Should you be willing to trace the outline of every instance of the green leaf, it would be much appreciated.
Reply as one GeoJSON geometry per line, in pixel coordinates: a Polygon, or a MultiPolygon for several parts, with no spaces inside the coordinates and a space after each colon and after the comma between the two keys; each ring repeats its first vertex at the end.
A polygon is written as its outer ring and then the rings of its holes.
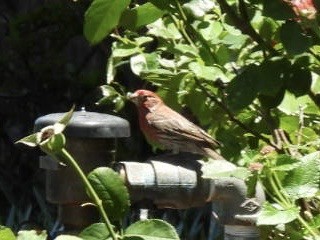
{"type": "Polygon", "coordinates": [[[243,150],[246,139],[243,136],[243,132],[239,127],[235,126],[230,127],[220,126],[216,132],[216,138],[223,143],[223,147],[221,147],[221,154],[227,159],[238,159],[236,158],[240,156],[241,151],[243,150]]]}
{"type": "Polygon", "coordinates": [[[298,116],[292,115],[284,115],[279,118],[280,120],[280,128],[283,129],[290,135],[292,134],[293,136],[296,135],[297,132],[299,128],[299,120],[298,116]]]}
{"type": "Polygon", "coordinates": [[[315,105],[314,102],[308,97],[310,96],[302,96],[298,98],[297,98],[292,94],[289,92],[287,90],[283,100],[279,106],[278,105],[278,109],[288,115],[293,114],[298,114],[301,108],[305,110],[303,111],[306,113],[309,107],[310,109],[315,105]]]}
{"type": "Polygon", "coordinates": [[[49,154],[53,154],[59,152],[65,147],[66,141],[65,137],[61,132],[60,134],[56,134],[51,136],[51,137],[46,140],[41,142],[39,145],[42,151],[43,151],[49,154]]]}
{"type": "Polygon", "coordinates": [[[255,99],[258,94],[258,82],[256,77],[257,75],[257,65],[249,65],[243,72],[235,77],[228,85],[226,89],[227,97],[227,104],[232,111],[238,111],[248,106],[255,99]]]}
{"type": "Polygon", "coordinates": [[[130,0],[116,0],[118,1],[110,0],[94,0],[90,6],[87,10],[85,14],[84,27],[84,35],[92,44],[96,44],[103,40],[112,30],[113,28],[117,26],[121,16],[123,12],[130,3],[130,0]]]}
{"type": "Polygon", "coordinates": [[[300,164],[295,168],[289,172],[283,182],[283,186],[285,191],[291,198],[295,200],[301,198],[306,198],[315,196],[318,191],[319,182],[320,176],[320,164],[319,151],[317,154],[313,154],[309,156],[302,158],[300,164]]]}
{"type": "MultiPolygon", "coordinates": [[[[68,124],[72,117],[75,107],[75,105],[73,105],[71,109],[63,115],[63,117],[57,122],[65,126],[68,124]]],[[[62,128],[61,133],[63,130],[62,128]]]]}
{"type": "Polygon", "coordinates": [[[98,105],[103,105],[103,104],[112,106],[114,111],[117,112],[121,110],[124,107],[125,103],[125,97],[123,96],[115,90],[116,89],[109,85],[103,85],[101,86],[100,87],[101,93],[103,97],[98,100],[99,101],[95,103],[98,105]]]}
{"type": "Polygon", "coordinates": [[[124,11],[121,17],[119,25],[131,30],[134,30],[151,23],[162,17],[164,13],[164,11],[158,8],[153,4],[149,2],[134,8],[127,10],[124,11]]]}
{"type": "Polygon", "coordinates": [[[277,20],[281,20],[292,19],[296,17],[293,11],[287,3],[283,1],[277,0],[263,0],[263,15],[268,16],[272,18],[277,20]]]}
{"type": "MultiPolygon", "coordinates": [[[[83,239],[76,236],[70,235],[59,235],[58,237],[53,240],[83,240],[83,239]]],[[[107,240],[106,238],[105,240],[107,240]]]]}
{"type": "Polygon", "coordinates": [[[185,9],[192,14],[195,18],[199,18],[204,16],[207,12],[211,11],[215,6],[214,2],[210,0],[191,0],[190,2],[183,4],[183,8],[185,9]]]}
{"type": "Polygon", "coordinates": [[[285,209],[280,206],[277,204],[271,204],[267,202],[266,201],[263,205],[260,213],[257,220],[257,225],[275,225],[288,223],[296,219],[299,215],[299,211],[298,207],[294,206],[290,208],[285,209]]]}
{"type": "Polygon", "coordinates": [[[197,78],[202,79],[212,80],[213,81],[217,79],[217,78],[221,78],[225,79],[225,77],[222,71],[219,67],[213,66],[204,66],[204,65],[197,62],[191,62],[189,65],[189,69],[195,74],[197,78]]]}
{"type": "Polygon", "coordinates": [[[166,19],[158,19],[158,20],[152,23],[147,26],[148,30],[148,34],[151,35],[161,38],[166,39],[171,41],[174,40],[179,40],[183,37],[182,36],[177,28],[174,23],[171,22],[166,19]]]}
{"type": "Polygon", "coordinates": [[[151,37],[145,36],[141,36],[134,39],[134,40],[139,46],[149,42],[153,41],[153,38],[151,37]]]}
{"type": "Polygon", "coordinates": [[[271,168],[272,170],[279,171],[289,171],[294,169],[298,167],[297,163],[299,162],[298,160],[288,155],[281,154],[283,155],[278,155],[277,157],[275,166],[271,168]]]}
{"type": "Polygon", "coordinates": [[[40,231],[30,230],[23,230],[18,232],[17,240],[45,240],[47,239],[47,235],[46,231],[38,232],[40,231]]]}
{"type": "Polygon", "coordinates": [[[121,58],[130,56],[141,52],[141,50],[137,45],[133,44],[127,44],[116,42],[113,45],[113,49],[112,54],[113,58],[121,58]]]}
{"type": "Polygon", "coordinates": [[[223,31],[223,25],[221,22],[217,21],[213,21],[202,19],[204,20],[196,21],[195,22],[194,27],[200,32],[204,39],[211,43],[212,44],[216,44],[220,43],[220,41],[219,37],[223,31]]]}
{"type": "Polygon", "coordinates": [[[286,86],[286,89],[292,93],[297,97],[307,94],[311,87],[312,82],[312,78],[310,70],[303,68],[297,64],[293,64],[290,70],[290,77],[287,77],[285,82],[286,86]]]}
{"type": "Polygon", "coordinates": [[[129,196],[128,191],[124,184],[123,180],[121,178],[116,172],[109,168],[105,167],[99,167],[88,174],[88,179],[97,193],[103,204],[109,217],[114,220],[121,220],[125,216],[129,209],[129,196]]]}
{"type": "Polygon", "coordinates": [[[259,100],[262,106],[267,109],[271,109],[277,107],[282,101],[284,97],[285,93],[285,88],[281,88],[275,96],[272,96],[259,94],[259,100]]]}
{"type": "Polygon", "coordinates": [[[123,240],[143,240],[146,239],[140,236],[124,236],[123,240]]]}
{"type": "Polygon", "coordinates": [[[203,165],[201,170],[203,174],[202,177],[205,178],[213,179],[228,178],[233,177],[244,180],[248,178],[251,174],[251,173],[247,168],[241,167],[236,167],[228,162],[211,160],[212,161],[205,162],[203,165]]]}
{"type": "Polygon", "coordinates": [[[156,6],[158,8],[162,10],[171,10],[171,6],[170,5],[172,4],[172,0],[149,0],[149,2],[150,2],[156,6]]]}
{"type": "Polygon", "coordinates": [[[306,51],[311,45],[311,38],[308,37],[305,33],[301,26],[295,21],[288,21],[282,25],[280,29],[280,38],[285,48],[288,53],[293,55],[300,54],[306,51]]]}
{"type": "Polygon", "coordinates": [[[94,223],[83,230],[79,235],[80,238],[84,240],[106,240],[110,238],[111,240],[110,234],[105,224],[106,223],[94,223]]]}
{"type": "MultiPolygon", "coordinates": [[[[185,87],[183,90],[181,87],[181,91],[185,91],[188,92],[178,98],[182,99],[183,97],[183,104],[186,104],[193,114],[197,117],[200,124],[201,125],[207,125],[211,123],[212,123],[212,119],[213,115],[212,116],[213,105],[214,105],[202,91],[198,88],[197,87],[194,81],[188,81],[186,78],[185,82],[187,82],[185,87]]],[[[181,82],[181,85],[185,84],[181,82]]]]}
{"type": "Polygon", "coordinates": [[[19,143],[21,143],[31,147],[36,147],[38,145],[39,141],[38,139],[39,133],[35,133],[33,134],[32,134],[21,139],[16,142],[16,144],[19,143]]]}
{"type": "Polygon", "coordinates": [[[269,18],[264,18],[259,21],[260,26],[259,29],[259,33],[262,37],[268,41],[268,42],[273,40],[275,36],[276,31],[278,27],[278,25],[273,19],[269,18]]]}
{"type": "Polygon", "coordinates": [[[256,74],[258,85],[259,93],[266,96],[276,96],[282,88],[284,84],[286,77],[290,70],[290,63],[287,59],[283,58],[279,58],[281,59],[273,59],[265,61],[257,68],[257,74],[256,74]]]}
{"type": "Polygon", "coordinates": [[[248,39],[248,36],[247,36],[243,34],[235,35],[236,34],[225,33],[221,38],[221,43],[225,44],[226,46],[227,44],[230,49],[238,49],[242,48],[245,43],[248,39]]]}
{"type": "Polygon", "coordinates": [[[149,54],[141,54],[134,56],[130,58],[130,66],[133,73],[139,76],[144,72],[150,72],[148,71],[155,72],[159,72],[163,70],[164,69],[160,69],[159,58],[157,54],[156,53],[153,53],[149,54]]]}
{"type": "Polygon", "coordinates": [[[172,226],[168,223],[162,220],[154,219],[149,219],[151,220],[147,220],[139,221],[131,225],[125,230],[124,235],[126,237],[140,237],[145,240],[177,240],[180,238],[179,237],[175,230],[173,226],[172,226]]]}
{"type": "Polygon", "coordinates": [[[11,229],[3,226],[0,226],[0,239],[7,240],[16,240],[16,238],[14,234],[11,229]]]}

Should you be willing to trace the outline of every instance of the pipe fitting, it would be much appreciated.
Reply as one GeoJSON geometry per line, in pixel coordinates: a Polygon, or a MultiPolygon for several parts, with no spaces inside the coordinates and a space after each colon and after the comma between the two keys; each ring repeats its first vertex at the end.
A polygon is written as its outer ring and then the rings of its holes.
{"type": "MultiPolygon", "coordinates": [[[[254,223],[261,206],[265,199],[265,196],[261,186],[257,185],[255,198],[247,198],[247,187],[244,181],[233,177],[216,179],[215,180],[201,178],[202,174],[201,170],[202,164],[198,157],[190,154],[183,153],[178,155],[168,154],[155,157],[150,159],[146,163],[134,162],[122,162],[116,167],[125,181],[129,191],[132,202],[150,201],[159,208],[168,208],[183,209],[202,206],[209,202],[217,202],[223,207],[222,214],[218,214],[219,222],[226,223],[232,225],[245,222],[248,224],[254,223]]],[[[221,166],[227,170],[235,169],[235,165],[225,160],[217,160],[221,166]]]]}

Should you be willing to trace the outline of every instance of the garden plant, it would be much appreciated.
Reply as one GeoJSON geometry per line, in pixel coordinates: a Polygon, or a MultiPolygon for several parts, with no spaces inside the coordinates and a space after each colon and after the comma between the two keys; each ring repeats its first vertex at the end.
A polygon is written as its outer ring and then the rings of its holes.
{"type": "MultiPolygon", "coordinates": [[[[107,104],[116,111],[121,111],[127,100],[125,87],[121,85],[117,72],[124,66],[129,66],[133,74],[145,81],[147,87],[154,88],[167,104],[177,111],[187,111],[204,128],[222,144],[221,153],[226,159],[238,165],[234,172],[220,172],[214,166],[214,160],[210,160],[203,165],[203,178],[237,177],[246,181],[248,188],[248,196],[253,196],[256,183],[261,183],[267,195],[267,199],[257,220],[262,239],[320,239],[320,200],[319,189],[320,167],[319,137],[320,78],[320,34],[318,20],[318,2],[310,0],[151,0],[147,1],[113,0],[93,0],[85,14],[84,35],[92,45],[98,44],[107,38],[113,40],[111,56],[106,60],[106,84],[100,87],[104,96],[96,104],[107,104]]],[[[79,239],[179,239],[173,227],[161,220],[148,220],[135,223],[126,228],[121,227],[120,221],[128,211],[128,193],[116,173],[107,168],[99,168],[85,176],[74,160],[64,149],[65,140],[62,131],[70,118],[72,110],[57,124],[21,140],[30,145],[38,145],[45,152],[64,164],[72,165],[83,181],[89,196],[100,212],[102,221],[91,226],[78,235],[79,239]],[[112,179],[120,185],[113,186],[108,179],[112,179]],[[117,196],[117,204],[111,199],[110,195],[117,196]]],[[[0,236],[7,236],[10,240],[16,238],[8,228],[0,230],[0,236]]],[[[35,233],[26,232],[20,234],[32,234],[42,239],[35,233]]],[[[60,239],[68,239],[72,236],[61,236],[60,239]]]]}

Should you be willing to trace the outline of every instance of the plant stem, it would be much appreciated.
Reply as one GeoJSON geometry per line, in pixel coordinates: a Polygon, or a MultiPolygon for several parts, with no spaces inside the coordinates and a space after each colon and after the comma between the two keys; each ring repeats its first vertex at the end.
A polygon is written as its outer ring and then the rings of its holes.
{"type": "Polygon", "coordinates": [[[181,23],[176,19],[174,15],[171,14],[169,15],[175,25],[179,30],[182,35],[186,41],[187,42],[193,47],[196,48],[195,44],[194,43],[185,30],[183,26],[181,26],[181,23]]]}
{"type": "Polygon", "coordinates": [[[215,96],[208,92],[206,88],[200,83],[198,79],[195,79],[195,81],[201,90],[215,103],[222,109],[225,111],[231,121],[235,123],[244,130],[253,135],[259,139],[263,141],[269,145],[275,147],[275,149],[278,149],[270,140],[246,125],[238,119],[236,117],[224,103],[215,96]]]}
{"type": "Polygon", "coordinates": [[[97,207],[100,214],[102,218],[105,223],[108,230],[113,240],[117,240],[118,239],[117,235],[114,231],[111,223],[103,207],[102,202],[101,200],[92,186],[84,173],[80,167],[74,159],[68,152],[64,147],[61,151],[54,156],[55,158],[62,159],[73,168],[78,175],[81,179],[87,189],[89,193],[89,195],[92,199],[97,207]]]}
{"type": "MultiPolygon", "coordinates": [[[[226,0],[217,0],[218,3],[223,11],[229,16],[233,23],[235,27],[237,27],[242,33],[246,34],[251,37],[251,39],[255,41],[257,43],[262,47],[267,50],[273,55],[278,55],[278,54],[274,48],[270,45],[266,43],[263,39],[256,31],[252,26],[249,20],[248,19],[244,19],[238,16],[236,13],[227,2],[226,0]]],[[[245,6],[244,1],[240,2],[240,11],[244,17],[245,18],[247,18],[247,14],[245,9],[244,11],[245,6]]]]}
{"type": "MultiPolygon", "coordinates": [[[[269,177],[268,178],[272,188],[273,188],[273,190],[278,197],[280,201],[281,202],[276,201],[281,204],[279,205],[284,204],[284,207],[289,208],[294,205],[293,204],[281,191],[282,187],[277,175],[274,171],[271,171],[271,173],[269,177]]],[[[319,233],[315,232],[303,218],[299,215],[298,215],[297,219],[308,231],[315,239],[319,239],[319,233]]]]}
{"type": "MultiPolygon", "coordinates": [[[[217,60],[211,50],[211,48],[208,43],[206,39],[190,24],[189,23],[186,15],[179,1],[177,0],[175,0],[175,4],[177,8],[178,12],[179,15],[182,21],[191,34],[195,35],[196,39],[197,38],[204,48],[204,49],[207,53],[209,58],[207,61],[207,63],[211,65],[218,61],[217,60]]],[[[192,41],[191,39],[184,28],[183,27],[179,30],[182,32],[183,36],[184,34],[192,41]]]]}
{"type": "Polygon", "coordinates": [[[312,229],[306,221],[299,215],[298,218],[298,220],[301,224],[302,225],[306,228],[309,233],[315,238],[313,239],[319,240],[320,238],[320,234],[317,230],[315,233],[314,229],[312,229]]]}

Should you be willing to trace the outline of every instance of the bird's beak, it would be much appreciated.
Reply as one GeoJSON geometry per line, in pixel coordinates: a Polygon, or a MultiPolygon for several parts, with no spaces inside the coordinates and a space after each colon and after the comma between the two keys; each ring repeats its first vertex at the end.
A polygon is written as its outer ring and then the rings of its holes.
{"type": "Polygon", "coordinates": [[[127,94],[127,98],[132,102],[137,105],[138,103],[138,94],[134,93],[132,93],[128,92],[127,94]]]}

